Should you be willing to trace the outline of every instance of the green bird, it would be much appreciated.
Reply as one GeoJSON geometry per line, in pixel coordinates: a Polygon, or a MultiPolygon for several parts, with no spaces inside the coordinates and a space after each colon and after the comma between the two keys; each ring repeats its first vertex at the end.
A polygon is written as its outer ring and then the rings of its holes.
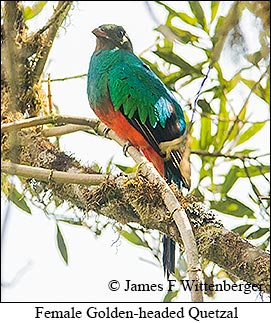
{"type": "MultiPolygon", "coordinates": [[[[123,27],[112,24],[104,24],[93,30],[93,33],[96,37],[96,47],[90,61],[88,74],[87,91],[89,102],[91,107],[100,120],[117,133],[119,137],[141,150],[147,159],[151,161],[160,174],[169,182],[175,182],[179,189],[190,188],[190,165],[184,155],[183,141],[186,128],[186,124],[182,108],[172,93],[146,64],[133,53],[133,47],[129,37],[123,27]]],[[[167,276],[175,271],[175,241],[164,235],[163,240],[163,262],[164,270],[167,276]]]]}

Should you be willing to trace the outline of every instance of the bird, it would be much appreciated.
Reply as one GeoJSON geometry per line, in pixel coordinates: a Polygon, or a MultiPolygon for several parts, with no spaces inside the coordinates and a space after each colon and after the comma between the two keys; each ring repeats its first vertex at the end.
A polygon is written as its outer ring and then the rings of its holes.
{"type": "MultiPolygon", "coordinates": [[[[103,24],[91,31],[96,37],[96,47],[90,58],[87,80],[87,93],[90,106],[99,119],[109,128],[113,130],[119,137],[139,149],[165,179],[170,183],[174,182],[179,189],[185,188],[189,190],[191,185],[190,178],[191,173],[188,158],[184,158],[184,149],[183,144],[187,126],[182,108],[173,94],[153,71],[134,53],[132,42],[123,27],[115,24],[103,24]]],[[[170,237],[163,235],[163,264],[164,272],[167,277],[175,272],[175,243],[170,237]]]]}

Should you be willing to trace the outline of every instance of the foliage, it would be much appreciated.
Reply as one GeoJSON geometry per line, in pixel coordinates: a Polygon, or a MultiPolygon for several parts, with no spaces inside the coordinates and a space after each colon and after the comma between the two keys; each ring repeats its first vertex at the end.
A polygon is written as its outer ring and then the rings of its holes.
{"type": "Polygon", "coordinates": [[[31,19],[37,16],[43,9],[47,2],[48,1],[38,1],[31,6],[25,6],[24,9],[24,19],[27,20],[31,19]]]}
{"type": "MultiPolygon", "coordinates": [[[[269,43],[268,31],[259,22],[253,42],[260,42],[260,48],[254,45],[253,52],[242,48],[242,44],[247,41],[242,26],[250,8],[247,2],[236,2],[228,6],[228,11],[222,14],[221,2],[215,1],[208,2],[208,5],[201,2],[189,1],[190,10],[178,11],[161,1],[155,1],[167,11],[166,23],[156,28],[158,35],[152,59],[141,58],[155,71],[165,84],[179,95],[188,119],[195,118],[191,123],[193,140],[191,147],[192,153],[196,154],[195,167],[199,172],[198,179],[194,181],[192,194],[196,195],[213,209],[226,215],[240,219],[239,224],[232,230],[245,238],[257,240],[261,248],[265,249],[269,244],[269,199],[265,200],[264,197],[269,195],[269,180],[270,166],[267,157],[269,151],[268,144],[259,146],[258,141],[262,134],[267,132],[269,125],[268,114],[270,86],[268,47],[269,43]],[[226,55],[232,55],[230,66],[234,73],[227,78],[229,66],[224,62],[226,55]],[[255,112],[255,101],[260,113],[255,112]],[[191,58],[203,58],[195,62],[191,58]],[[201,93],[197,101],[197,91],[201,93]],[[238,100],[232,99],[238,96],[238,100]],[[238,193],[241,188],[242,194],[238,193]]],[[[257,20],[252,11],[245,22],[251,24],[257,20]]],[[[131,233],[126,239],[133,243],[131,233]]]]}
{"type": "Polygon", "coordinates": [[[66,264],[68,264],[68,255],[67,248],[65,243],[64,238],[61,232],[60,228],[58,224],[56,224],[57,233],[56,237],[57,241],[57,245],[61,255],[66,264]]]}
{"type": "MultiPolygon", "coordinates": [[[[269,33],[257,19],[247,2],[235,2],[227,7],[227,12],[221,2],[213,1],[206,3],[201,2],[189,1],[187,11],[178,11],[161,1],[155,2],[167,11],[166,23],[157,28],[158,34],[154,59],[144,61],[152,66],[166,84],[179,95],[189,121],[194,116],[192,135],[193,139],[191,148],[192,152],[198,155],[196,168],[200,169],[198,179],[194,183],[194,191],[197,196],[210,203],[210,207],[230,216],[242,218],[241,229],[246,221],[251,225],[248,230],[240,231],[244,237],[265,237],[265,246],[269,241],[269,237],[265,235],[268,224],[257,234],[253,235],[253,231],[258,232],[257,223],[263,219],[267,220],[269,216],[269,200],[263,200],[263,196],[269,195],[269,181],[267,175],[271,170],[265,154],[269,153],[268,145],[258,145],[257,139],[261,137],[261,133],[266,133],[269,126],[268,114],[270,86],[269,59],[267,47],[269,47],[269,33]],[[250,50],[242,48],[243,44],[249,41],[246,37],[242,27],[250,28],[255,21],[259,22],[253,37],[254,44],[259,44],[250,50]],[[247,191],[242,193],[243,201],[234,192],[245,185],[247,191]],[[254,104],[258,104],[259,113],[255,112],[254,104]],[[204,75],[208,74],[208,68],[210,70],[203,85],[204,75]],[[162,59],[162,63],[157,64],[158,58],[162,59]],[[200,96],[196,103],[198,89],[200,96]],[[192,63],[192,58],[197,58],[196,62],[192,63]],[[225,55],[232,56],[230,61],[225,55]],[[229,68],[233,71],[229,77],[229,68]]],[[[239,233],[238,226],[234,230],[239,233]]],[[[258,12],[257,16],[262,17],[258,12]]]]}

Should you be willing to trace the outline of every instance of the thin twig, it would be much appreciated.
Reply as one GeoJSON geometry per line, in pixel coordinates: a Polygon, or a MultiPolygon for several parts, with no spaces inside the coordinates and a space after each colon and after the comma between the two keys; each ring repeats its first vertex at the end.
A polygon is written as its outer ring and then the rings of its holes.
{"type": "Polygon", "coordinates": [[[232,159],[239,159],[243,161],[249,159],[253,160],[257,160],[258,158],[263,157],[270,154],[265,154],[257,156],[253,156],[253,157],[240,154],[236,153],[236,155],[232,155],[224,153],[219,152],[215,152],[211,153],[207,151],[199,150],[191,150],[191,154],[195,154],[201,156],[212,157],[216,158],[218,157],[222,157],[232,159]]]}
{"type": "Polygon", "coordinates": [[[259,198],[262,200],[270,200],[270,196],[265,195],[267,196],[263,195],[259,195],[259,198]]]}
{"type": "Polygon", "coordinates": [[[51,77],[49,72],[48,77],[48,82],[47,87],[48,93],[47,98],[48,96],[48,105],[50,114],[52,114],[53,108],[52,98],[51,87],[51,77]]]}
{"type": "MultiPolygon", "coordinates": [[[[82,74],[68,77],[60,78],[50,79],[50,82],[64,81],[69,80],[80,78],[88,76],[87,75],[87,73],[82,74]]],[[[47,79],[45,79],[40,82],[49,82],[49,80],[47,79]]]]}

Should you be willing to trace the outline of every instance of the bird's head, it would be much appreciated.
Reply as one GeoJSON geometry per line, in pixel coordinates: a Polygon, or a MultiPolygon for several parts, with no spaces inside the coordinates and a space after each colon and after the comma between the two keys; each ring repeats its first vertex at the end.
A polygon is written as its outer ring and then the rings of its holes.
{"type": "Polygon", "coordinates": [[[97,37],[96,50],[103,49],[110,49],[118,47],[120,49],[128,51],[133,51],[133,47],[128,35],[122,26],[120,26],[113,24],[104,24],[93,30],[92,33],[97,37]]]}

